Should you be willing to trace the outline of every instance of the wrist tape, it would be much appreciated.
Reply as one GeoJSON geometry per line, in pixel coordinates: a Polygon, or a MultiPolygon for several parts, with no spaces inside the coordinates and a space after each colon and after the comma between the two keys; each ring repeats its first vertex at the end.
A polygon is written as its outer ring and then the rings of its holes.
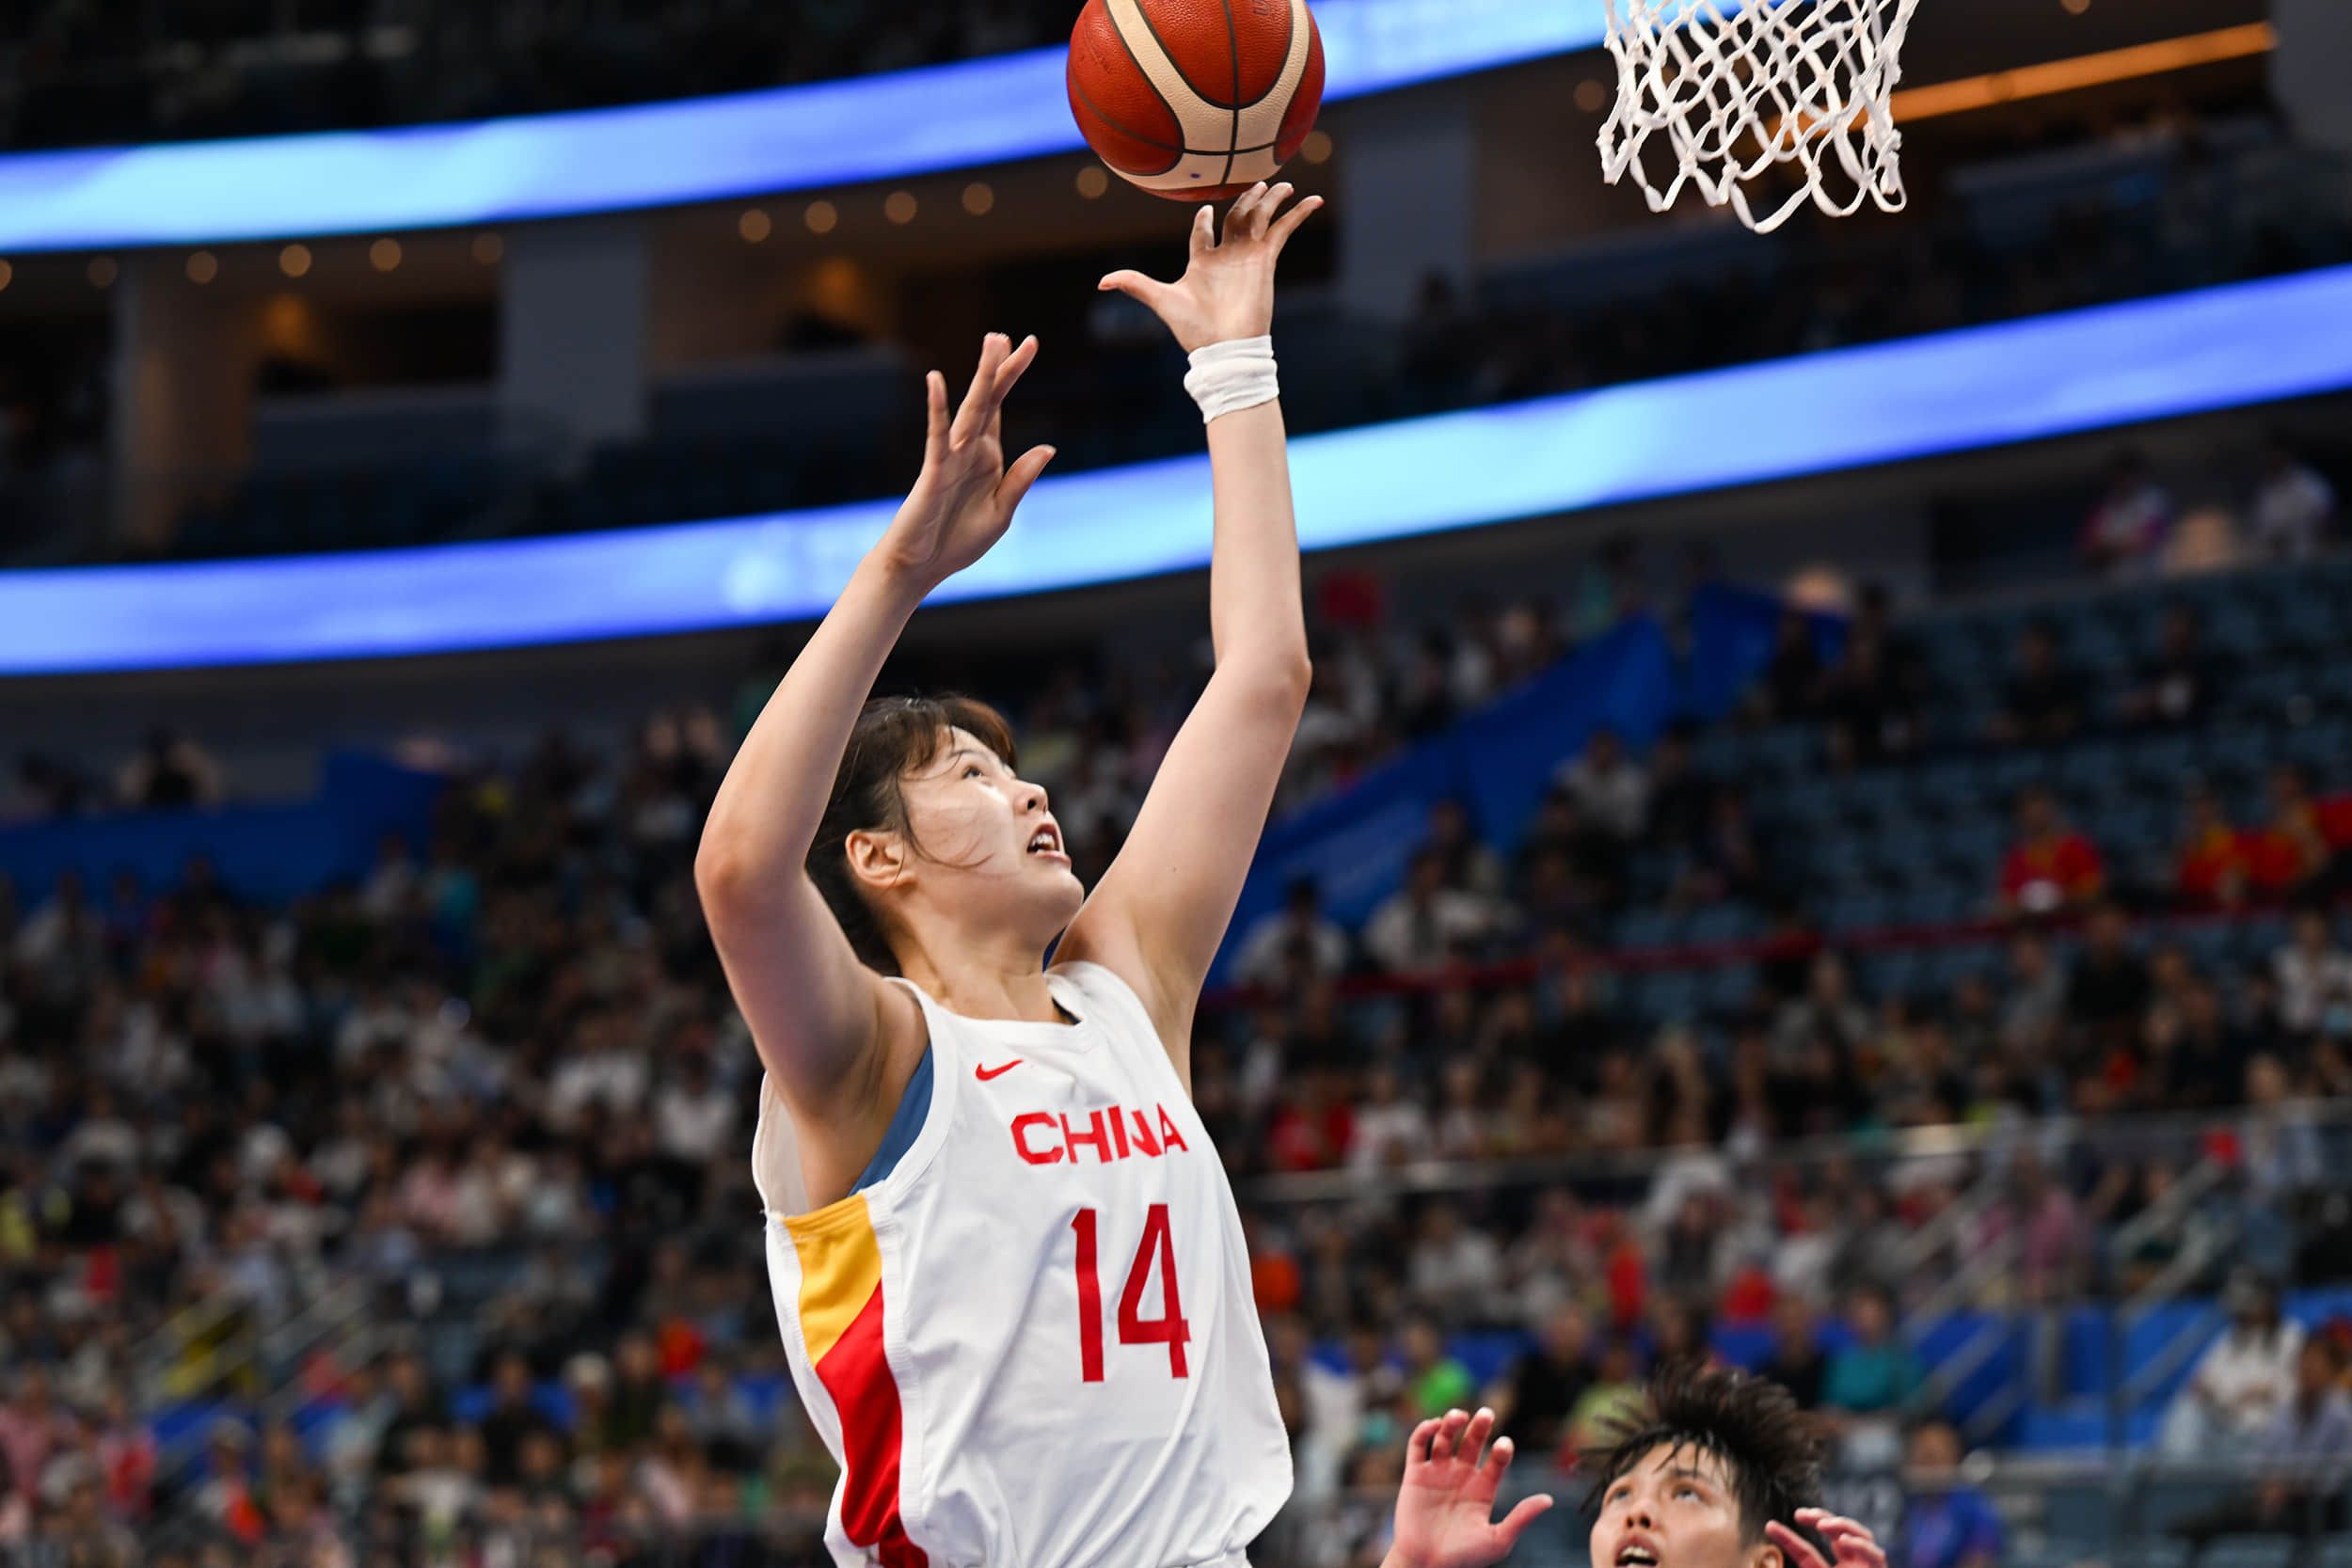
{"type": "Polygon", "coordinates": [[[1201,408],[1205,422],[1274,401],[1279,396],[1278,371],[1270,336],[1263,335],[1207,345],[1190,354],[1191,369],[1185,378],[1185,388],[1201,408]]]}

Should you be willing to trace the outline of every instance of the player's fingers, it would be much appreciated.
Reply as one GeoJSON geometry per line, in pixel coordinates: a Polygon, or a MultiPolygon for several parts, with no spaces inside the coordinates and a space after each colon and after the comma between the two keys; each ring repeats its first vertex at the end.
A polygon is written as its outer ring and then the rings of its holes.
{"type": "Polygon", "coordinates": [[[1802,1537],[1789,1526],[1779,1521],[1770,1521],[1765,1528],[1768,1539],[1781,1549],[1788,1568],[1829,1568],[1818,1550],[1802,1537]]]}
{"type": "Polygon", "coordinates": [[[927,404],[927,459],[933,460],[944,454],[948,441],[949,424],[946,384],[944,375],[934,369],[928,372],[926,378],[927,404]]]}
{"type": "Polygon", "coordinates": [[[1168,286],[1140,273],[1130,271],[1119,271],[1106,276],[1098,284],[1099,291],[1122,293],[1156,311],[1160,300],[1167,292],[1168,286]]]}
{"type": "Polygon", "coordinates": [[[1057,449],[1050,446],[1041,446],[1031,450],[1010,467],[998,485],[997,495],[1009,516],[1016,509],[1057,454],[1057,449]]]}
{"type": "Polygon", "coordinates": [[[1009,341],[1001,334],[990,333],[985,340],[980,360],[970,388],[951,428],[951,439],[959,444],[969,437],[985,421],[988,394],[993,383],[995,372],[1009,350],[1009,341]]]}
{"type": "Polygon", "coordinates": [[[1857,1521],[1843,1517],[1831,1517],[1818,1527],[1827,1539],[1839,1565],[1857,1564],[1862,1568],[1883,1568],[1887,1560],[1873,1532],[1857,1521]]]}
{"type": "Polygon", "coordinates": [[[1521,1500],[1494,1527],[1506,1553],[1534,1522],[1554,1506],[1554,1498],[1547,1494],[1538,1494],[1521,1500]]]}
{"type": "Polygon", "coordinates": [[[1425,1462],[1429,1455],[1429,1447],[1439,1423],[1433,1419],[1424,1419],[1416,1425],[1409,1435],[1406,1449],[1408,1465],[1425,1462]]]}
{"type": "Polygon", "coordinates": [[[1252,207],[1249,215],[1249,225],[1252,237],[1263,237],[1279,214],[1282,207],[1295,192],[1295,187],[1287,181],[1267,188],[1264,195],[1252,207]]]}
{"type": "Polygon", "coordinates": [[[1270,242],[1278,253],[1305,222],[1324,205],[1325,198],[1317,194],[1307,198],[1287,213],[1283,214],[1269,231],[1270,242]]]}
{"type": "Polygon", "coordinates": [[[1492,1433],[1495,1418],[1492,1408],[1481,1406],[1471,1417],[1466,1427],[1460,1450],[1477,1465],[1483,1465],[1486,1460],[1487,1442],[1492,1433]]]}
{"type": "Polygon", "coordinates": [[[1456,1409],[1448,1412],[1441,1421],[1439,1430],[1431,1443],[1432,1460],[1440,1462],[1450,1459],[1457,1449],[1460,1438],[1468,1423],[1469,1418],[1466,1412],[1456,1409]]]}
{"type": "Polygon", "coordinates": [[[1495,1440],[1484,1465],[1484,1472],[1488,1483],[1498,1487],[1509,1469],[1516,1456],[1516,1444],[1510,1436],[1506,1435],[1495,1440]]]}
{"type": "Polygon", "coordinates": [[[990,393],[988,428],[991,434],[1001,436],[1003,406],[1008,397],[1022,376],[1034,362],[1039,353],[1038,340],[1031,334],[1004,361],[997,369],[990,393]]]}
{"type": "Polygon", "coordinates": [[[1190,236],[1190,252],[1196,257],[1215,249],[1216,245],[1216,214],[1212,204],[1204,202],[1196,214],[1190,236]]]}

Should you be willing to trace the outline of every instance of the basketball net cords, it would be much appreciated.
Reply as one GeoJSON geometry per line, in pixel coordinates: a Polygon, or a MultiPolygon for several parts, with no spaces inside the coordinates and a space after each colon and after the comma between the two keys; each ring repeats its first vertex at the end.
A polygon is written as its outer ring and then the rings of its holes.
{"type": "Polygon", "coordinates": [[[1609,48],[1618,66],[1619,98],[1599,136],[1606,180],[1614,185],[1630,170],[1654,212],[1663,212],[1692,184],[1714,206],[1730,205],[1748,227],[1762,234],[1777,229],[1809,199],[1832,216],[1851,216],[1868,199],[1888,213],[1901,211],[1907,200],[1899,171],[1900,136],[1888,103],[1900,74],[1899,53],[1918,0],[1737,0],[1728,18],[1714,0],[1606,0],[1609,48]],[[1804,184],[1776,210],[1758,219],[1744,186],[1779,165],[1802,164],[1804,184]],[[1673,144],[1678,170],[1663,191],[1654,183],[1642,157],[1650,136],[1663,133],[1673,144]],[[1853,190],[1848,198],[1831,195],[1825,166],[1832,152],[1853,190]]]}

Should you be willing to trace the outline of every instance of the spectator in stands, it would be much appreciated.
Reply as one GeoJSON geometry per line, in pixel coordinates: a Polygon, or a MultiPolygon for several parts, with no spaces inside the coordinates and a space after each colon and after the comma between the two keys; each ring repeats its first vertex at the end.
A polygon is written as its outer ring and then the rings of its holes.
{"type": "Polygon", "coordinates": [[[2187,1386],[2168,1412],[2159,1441],[2163,1452],[2177,1458],[2247,1453],[2257,1436],[2273,1427],[2290,1397],[2304,1335],[2301,1325],[2283,1318],[2277,1288],[2259,1275],[2243,1270],[2233,1277],[2221,1299],[2231,1324],[2201,1357],[2187,1386]]]}
{"type": "Polygon", "coordinates": [[[1430,1158],[1436,1149],[1430,1118],[1419,1097],[1407,1095],[1396,1068],[1385,1063],[1375,1066],[1366,1077],[1366,1095],[1354,1116],[1355,1138],[1349,1156],[1350,1167],[1367,1173],[1430,1158]]]}
{"type": "Polygon", "coordinates": [[[2037,1152],[2029,1148],[2017,1150],[2003,1196],[1988,1208],[1976,1239],[1977,1249],[1988,1251],[2014,1239],[2016,1268],[2010,1279],[2024,1303],[2039,1307],[2071,1300],[2087,1280],[2090,1258],[2090,1241],[2077,1203],[2063,1182],[2054,1179],[2037,1152]]]}
{"type": "Polygon", "coordinates": [[[2119,714],[2126,724],[2145,727],[2177,729],[2201,724],[2210,717],[2214,703],[2215,663],[2203,645],[2201,622],[2192,608],[2177,605],[2165,612],[2154,657],[2139,671],[2138,685],[2123,696],[2119,714]]]}
{"type": "Polygon", "coordinates": [[[1488,898],[1445,886],[1444,858],[1435,849],[1424,847],[1412,856],[1405,887],[1386,900],[1375,911],[1364,931],[1364,949],[1387,973],[1402,974],[1426,974],[1472,957],[1498,929],[1500,912],[1488,898]]]}
{"type": "Polygon", "coordinates": [[[2247,852],[2249,882],[2257,894],[2272,897],[2285,897],[2320,887],[2329,871],[2332,851],[2322,824],[2320,812],[2302,769],[2290,764],[2273,769],[2269,783],[2271,816],[2263,828],[2248,836],[2247,852]]]}
{"type": "Polygon", "coordinates": [[[1541,929],[1579,929],[1602,912],[1617,908],[1625,895],[1629,868],[1627,846],[1584,811],[1570,789],[1554,783],[1520,847],[1518,868],[1519,896],[1541,929]]]}
{"type": "Polygon", "coordinates": [[[2328,480],[2299,459],[2283,438],[2274,434],[2265,443],[2262,460],[2262,473],[2249,506],[2249,518],[2254,546],[2265,560],[2299,563],[2311,561],[2319,552],[2337,518],[2337,496],[2328,480]]]}
{"type": "Polygon", "coordinates": [[[1301,974],[1334,978],[1346,970],[1349,951],[1347,934],[1322,911],[1320,886],[1315,878],[1300,875],[1288,883],[1283,910],[1260,917],[1246,933],[1237,951],[1236,974],[1243,984],[1270,987],[1301,974]]]}
{"type": "Polygon", "coordinates": [[[2020,916],[2046,915],[2085,909],[2106,891],[2105,864],[2097,847],[2064,819],[2055,796],[2045,786],[2034,785],[2022,792],[2017,808],[2019,836],[2006,855],[2000,880],[2003,906],[2010,914],[2020,916]]]}
{"type": "Polygon", "coordinates": [[[160,725],[149,733],[138,754],[125,766],[118,780],[118,795],[123,805],[135,810],[181,810],[216,804],[222,797],[220,767],[192,740],[160,725]]]}
{"type": "Polygon", "coordinates": [[[1475,831],[1468,807],[1460,800],[1446,796],[1431,806],[1424,846],[1438,854],[1444,868],[1445,886],[1490,899],[1502,894],[1504,879],[1502,863],[1488,844],[1475,831]]]}
{"type": "Polygon", "coordinates": [[[1923,1374],[1915,1355],[1896,1333],[1895,1302],[1890,1291],[1873,1284],[1851,1293],[1847,1317],[1853,1338],[1831,1356],[1823,1381],[1822,1404],[1844,1418],[1898,1416],[1917,1389],[1923,1374]]]}
{"type": "Polygon", "coordinates": [[[2120,456],[2111,467],[2106,492],[2087,520],[2078,544],[2078,554],[2088,570],[2112,580],[2125,580],[2148,575],[2159,559],[2174,519],[2174,504],[2169,492],[2156,481],[2145,455],[2132,451],[2120,456]]]}
{"type": "Polygon", "coordinates": [[[2290,1032],[2308,1038],[2324,1033],[2339,1038],[2352,1037],[2352,955],[2336,939],[2326,909],[2309,906],[2296,914],[2291,942],[2275,954],[2271,964],[2277,984],[2280,1022],[2290,1032]]]}
{"type": "Polygon", "coordinates": [[[483,1445],[485,1481],[491,1486],[515,1485],[521,1480],[523,1446],[534,1435],[553,1435],[557,1428],[534,1404],[531,1369],[522,1354],[511,1351],[501,1357],[495,1370],[492,1405],[479,1422],[483,1445]]]}
{"type": "Polygon", "coordinates": [[[1708,820],[1701,835],[1693,863],[1675,892],[1678,900],[1699,902],[1724,900],[1758,902],[1766,899],[1773,891],[1772,863],[1758,837],[1744,790],[1728,784],[1712,791],[1708,820]]]}
{"type": "Polygon", "coordinates": [[[2345,1482],[2352,1478],[2352,1397],[2342,1388],[2343,1359],[2334,1342],[2324,1336],[2306,1338],[2296,1356],[2292,1392],[2252,1440],[2248,1451],[2259,1478],[2253,1488],[2182,1523],[2175,1531],[2201,1548],[2218,1536],[2240,1533],[2280,1533],[2303,1538],[2344,1529],[2346,1513],[2345,1482]]]}
{"type": "Polygon", "coordinates": [[[1827,949],[1813,959],[1804,993],[1783,1004],[1773,1022],[1773,1058],[1785,1069],[1793,1068],[1815,1044],[1826,1044],[1842,1061],[1862,1045],[1873,1026],[1868,1011],[1852,993],[1850,972],[1842,955],[1827,949]]]}
{"type": "Polygon", "coordinates": [[[2061,660],[2056,630],[2045,621],[2030,622],[2020,634],[2014,669],[1994,724],[1994,739],[2008,745],[2048,745],[2071,739],[2084,722],[2083,686],[2077,674],[2061,660]]]}
{"type": "Polygon", "coordinates": [[[1566,1424],[1568,1448],[1578,1452],[1589,1451],[1609,1440],[1615,1430],[1642,1408],[1644,1397],[1634,1345],[1629,1339],[1616,1335],[1604,1347],[1597,1361],[1595,1379],[1570,1411],[1566,1424]]]}
{"type": "Polygon", "coordinates": [[[1788,722],[1813,714],[1819,702],[1822,667],[1811,621],[1803,610],[1792,607],[1783,610],[1776,626],[1773,652],[1756,691],[1763,709],[1761,716],[1767,722],[1788,722]]]}
{"type": "Polygon", "coordinates": [[[1639,840],[1645,831],[1649,805],[1649,781],[1645,769],[1629,756],[1618,733],[1605,727],[1595,730],[1581,755],[1561,768],[1555,779],[1575,801],[1582,816],[1625,844],[1639,840]]]}
{"type": "Polygon", "coordinates": [[[1570,1416],[1599,1377],[1593,1357],[1591,1316],[1579,1305],[1565,1302],[1545,1320],[1533,1349],[1518,1356],[1490,1401],[1498,1412],[1498,1427],[1507,1426],[1519,1443],[1535,1453],[1556,1453],[1566,1439],[1570,1416]]]}
{"type": "Polygon", "coordinates": [[[1437,1321],[1418,1314],[1406,1322],[1402,1336],[1406,1390],[1416,1420],[1443,1416],[1450,1409],[1468,1406],[1477,1393],[1477,1384],[1466,1367],[1447,1351],[1444,1337],[1437,1321]]]}
{"type": "Polygon", "coordinates": [[[2070,1020],[2103,1044],[2124,1043],[2137,1028],[2153,990],[2148,963],[2132,948],[2130,924],[2120,905],[2106,901],[2094,908],[2087,923],[2084,950],[2076,961],[2068,981],[2067,1009],[2070,1020]]]}
{"type": "Polygon", "coordinates": [[[2193,908],[2234,908],[2243,903],[2249,891],[2248,860],[2243,835],[2225,818],[2218,798],[2209,786],[2201,783],[2191,786],[2186,798],[2186,822],[2175,858],[2175,890],[2184,902],[2193,908]]]}
{"type": "Polygon", "coordinates": [[[0,1452],[18,1491],[28,1502],[35,1501],[52,1458],[72,1451],[77,1434],[72,1417],[55,1397],[50,1371],[38,1361],[21,1365],[14,1381],[11,1399],[0,1406],[0,1452]]]}
{"type": "Polygon", "coordinates": [[[1810,1299],[1799,1291],[1784,1291],[1773,1306],[1772,1352],[1759,1369],[1762,1375],[1787,1387],[1803,1409],[1813,1410],[1821,1404],[1828,1363],[1820,1349],[1817,1312],[1810,1299]]]}
{"type": "Polygon", "coordinates": [[[1982,1492],[1961,1478],[1962,1443],[1958,1431],[1947,1421],[1932,1418],[1913,1430],[1903,1478],[1905,1499],[1899,1560],[1908,1568],[1998,1568],[2003,1557],[2005,1535],[1999,1513],[1982,1492]]]}
{"type": "Polygon", "coordinates": [[[1696,767],[1693,726],[1679,720],[1664,730],[1650,758],[1650,791],[1645,844],[1652,848],[1687,852],[1696,847],[1710,820],[1714,785],[1696,767]]]}

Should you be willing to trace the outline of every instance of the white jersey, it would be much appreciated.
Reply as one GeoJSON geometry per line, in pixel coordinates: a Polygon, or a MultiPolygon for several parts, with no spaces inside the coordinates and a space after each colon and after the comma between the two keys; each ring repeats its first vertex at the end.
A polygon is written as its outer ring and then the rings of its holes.
{"type": "Polygon", "coordinates": [[[841,1568],[1168,1568],[1233,1563],[1288,1499],[1292,1465],[1254,1302],[1240,1217],[1220,1163],[1141,1003],[1123,980],[1098,965],[1072,962],[1049,973],[1050,990],[1076,1024],[979,1021],[948,1012],[911,984],[929,1025],[932,1087],[929,1112],[898,1164],[876,1183],[818,1212],[789,1218],[804,1195],[787,1110],[765,1085],[753,1164],[764,1204],[769,1269],[792,1375],[815,1426],[844,1470],[828,1515],[826,1544],[841,1568]]]}

